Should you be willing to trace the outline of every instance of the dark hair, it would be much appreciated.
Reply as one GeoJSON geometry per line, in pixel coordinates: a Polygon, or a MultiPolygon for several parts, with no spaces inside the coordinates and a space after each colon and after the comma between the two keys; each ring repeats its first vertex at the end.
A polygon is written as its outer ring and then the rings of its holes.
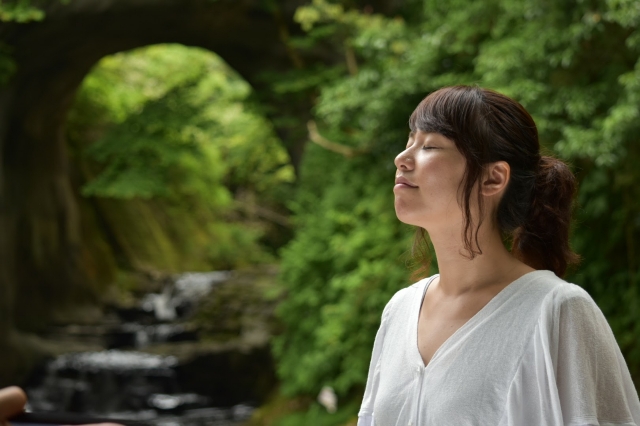
{"type": "MultiPolygon", "coordinates": [[[[486,163],[506,160],[511,170],[511,176],[506,190],[498,206],[494,217],[503,236],[512,239],[512,252],[514,256],[535,269],[548,269],[562,277],[569,265],[578,263],[580,257],[572,251],[569,245],[569,234],[572,206],[577,186],[576,179],[565,162],[549,156],[541,156],[537,128],[531,116],[518,102],[494,91],[472,86],[454,86],[440,89],[427,96],[417,107],[412,114],[409,122],[411,130],[438,133],[455,142],[457,148],[466,159],[466,170],[461,184],[464,225],[464,245],[470,259],[482,253],[477,234],[482,222],[484,208],[482,197],[478,196],[480,214],[479,223],[473,223],[470,200],[474,186],[481,177],[486,163]]],[[[426,232],[419,228],[414,245],[414,255],[422,264],[421,272],[428,268],[428,259],[425,255],[426,232]]]]}

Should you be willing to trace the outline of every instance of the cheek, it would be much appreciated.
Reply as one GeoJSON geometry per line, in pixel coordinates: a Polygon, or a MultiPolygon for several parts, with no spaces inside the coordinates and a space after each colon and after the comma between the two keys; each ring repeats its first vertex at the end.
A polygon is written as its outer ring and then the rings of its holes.
{"type": "Polygon", "coordinates": [[[436,209],[447,215],[454,215],[461,210],[461,184],[465,170],[464,165],[457,161],[445,161],[449,159],[442,159],[442,161],[432,161],[424,169],[425,173],[421,177],[422,184],[420,187],[421,197],[431,208],[436,209]]]}
{"type": "Polygon", "coordinates": [[[465,168],[461,168],[457,162],[443,160],[433,160],[425,164],[421,174],[419,186],[423,189],[425,193],[432,195],[440,194],[442,195],[455,193],[461,181],[465,168]]]}

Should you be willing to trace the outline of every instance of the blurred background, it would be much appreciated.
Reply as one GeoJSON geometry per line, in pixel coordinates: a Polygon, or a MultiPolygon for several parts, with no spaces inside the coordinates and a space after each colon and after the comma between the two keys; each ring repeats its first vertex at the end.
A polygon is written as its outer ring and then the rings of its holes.
{"type": "Polygon", "coordinates": [[[33,411],[66,411],[140,419],[156,425],[355,425],[373,343],[383,307],[395,291],[410,284],[412,229],[397,222],[393,208],[393,158],[406,144],[409,114],[427,93],[448,84],[476,84],[503,92],[521,102],[535,117],[545,151],[569,161],[580,182],[572,243],[584,261],[566,278],[588,290],[608,318],[636,382],[640,383],[640,83],[640,2],[634,0],[109,0],[16,0],[0,2],[0,385],[19,384],[28,390],[33,411]]]}

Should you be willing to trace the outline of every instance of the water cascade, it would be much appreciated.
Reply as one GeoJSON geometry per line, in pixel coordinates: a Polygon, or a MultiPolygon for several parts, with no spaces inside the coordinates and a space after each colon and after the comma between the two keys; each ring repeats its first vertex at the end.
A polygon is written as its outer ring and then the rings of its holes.
{"type": "MultiPolygon", "coordinates": [[[[143,295],[134,306],[113,308],[115,315],[107,316],[98,324],[83,325],[71,324],[51,328],[49,339],[83,341],[100,350],[65,353],[50,360],[36,371],[26,385],[31,411],[70,412],[105,417],[136,420],[159,426],[229,426],[242,424],[271,389],[275,381],[267,338],[248,340],[241,335],[236,340],[221,342],[201,341],[198,328],[190,321],[200,304],[223,286],[238,286],[238,292],[248,280],[234,280],[234,273],[217,271],[206,273],[191,273],[180,275],[164,285],[161,290],[143,295]]],[[[255,335],[255,331],[246,330],[246,336],[255,335]]]]}

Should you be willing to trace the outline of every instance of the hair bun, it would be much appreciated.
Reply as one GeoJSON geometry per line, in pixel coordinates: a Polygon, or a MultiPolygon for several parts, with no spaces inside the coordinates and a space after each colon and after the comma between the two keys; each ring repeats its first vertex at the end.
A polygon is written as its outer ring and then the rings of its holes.
{"type": "Polygon", "coordinates": [[[577,190],[577,181],[567,164],[556,158],[549,156],[541,156],[539,162],[530,209],[525,223],[515,231],[514,246],[516,254],[523,251],[527,247],[528,264],[537,269],[548,269],[554,271],[558,276],[562,276],[566,271],[568,265],[578,263],[580,257],[572,251],[569,245],[569,234],[571,213],[573,205],[573,200],[577,190]],[[558,245],[557,241],[564,241],[558,245]]]}
{"type": "Polygon", "coordinates": [[[541,156],[536,176],[533,207],[539,202],[543,203],[545,209],[553,208],[554,210],[559,209],[558,213],[566,213],[570,216],[572,205],[577,189],[577,181],[575,177],[567,164],[556,158],[549,156],[541,156]]]}

